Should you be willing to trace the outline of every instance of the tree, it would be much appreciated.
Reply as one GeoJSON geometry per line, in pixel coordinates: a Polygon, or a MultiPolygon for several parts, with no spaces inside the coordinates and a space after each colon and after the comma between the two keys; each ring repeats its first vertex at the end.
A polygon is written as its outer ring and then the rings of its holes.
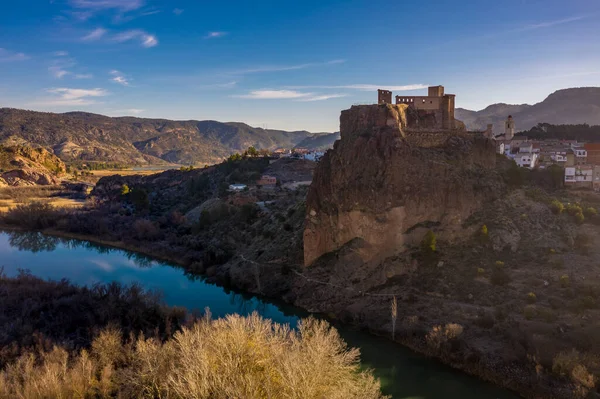
{"type": "Polygon", "coordinates": [[[124,196],[128,195],[131,191],[128,185],[127,184],[123,184],[121,188],[120,194],[123,196],[124,196]]]}
{"type": "Polygon", "coordinates": [[[253,157],[257,157],[259,156],[259,152],[258,151],[254,146],[250,146],[247,150],[247,152],[248,156],[253,157]]]}

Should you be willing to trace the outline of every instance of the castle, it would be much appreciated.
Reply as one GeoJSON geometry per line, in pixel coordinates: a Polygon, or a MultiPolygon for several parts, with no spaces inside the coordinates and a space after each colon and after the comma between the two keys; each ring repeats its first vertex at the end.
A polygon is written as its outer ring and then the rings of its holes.
{"type": "MultiPolygon", "coordinates": [[[[429,86],[427,96],[401,96],[397,95],[395,98],[395,104],[405,104],[412,108],[417,110],[419,114],[428,115],[433,115],[438,123],[437,128],[445,130],[452,130],[457,128],[455,117],[455,94],[444,94],[444,86],[429,86]]],[[[378,89],[378,104],[392,104],[392,91],[384,90],[378,89]]]]}

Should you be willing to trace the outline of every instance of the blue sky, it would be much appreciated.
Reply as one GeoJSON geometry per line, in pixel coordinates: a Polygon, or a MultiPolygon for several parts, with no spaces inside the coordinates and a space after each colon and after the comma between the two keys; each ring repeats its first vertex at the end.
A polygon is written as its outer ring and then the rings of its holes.
{"type": "Polygon", "coordinates": [[[409,95],[423,94],[427,85],[445,84],[447,92],[457,94],[457,106],[477,110],[495,102],[536,103],[558,88],[600,85],[600,2],[596,0],[470,0],[454,1],[304,0],[300,1],[98,0],[23,0],[3,2],[0,17],[0,106],[59,112],[78,110],[105,114],[178,119],[208,119],[245,122],[254,126],[292,130],[337,131],[340,111],[356,103],[375,102],[378,87],[409,95]]]}

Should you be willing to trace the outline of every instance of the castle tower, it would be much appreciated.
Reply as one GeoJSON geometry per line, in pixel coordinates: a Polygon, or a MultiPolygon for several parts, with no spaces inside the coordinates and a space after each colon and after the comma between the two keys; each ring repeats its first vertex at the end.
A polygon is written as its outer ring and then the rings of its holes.
{"type": "Polygon", "coordinates": [[[387,90],[378,89],[378,104],[392,104],[392,92],[387,90]]]}
{"type": "Polygon", "coordinates": [[[515,123],[511,115],[510,114],[505,122],[505,140],[508,141],[512,140],[514,138],[515,130],[515,123]]]}

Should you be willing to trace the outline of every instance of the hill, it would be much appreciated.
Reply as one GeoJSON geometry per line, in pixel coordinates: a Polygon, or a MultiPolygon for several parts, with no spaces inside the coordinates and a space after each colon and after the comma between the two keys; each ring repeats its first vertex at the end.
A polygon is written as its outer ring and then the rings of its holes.
{"type": "Polygon", "coordinates": [[[232,122],[225,123],[214,121],[179,121],[130,117],[109,117],[101,115],[81,112],[72,112],[61,114],[2,108],[0,112],[0,144],[26,144],[49,148],[64,161],[87,161],[110,162],[133,165],[174,163],[181,164],[207,164],[219,162],[233,153],[242,151],[251,146],[261,149],[292,148],[307,138],[312,138],[317,141],[318,135],[303,131],[289,131],[255,128],[242,123],[232,122]]]}
{"type": "Polygon", "coordinates": [[[332,148],[335,141],[340,139],[340,132],[324,134],[315,134],[310,136],[306,138],[296,145],[296,147],[301,148],[306,148],[320,150],[326,150],[332,148]]]}
{"type": "Polygon", "coordinates": [[[54,185],[59,183],[58,177],[66,173],[66,166],[59,158],[42,148],[34,148],[26,146],[6,146],[0,145],[0,187],[9,185],[12,186],[47,185],[54,185]]]}
{"type": "Polygon", "coordinates": [[[494,133],[499,134],[504,132],[504,121],[508,115],[512,115],[516,122],[517,130],[521,131],[528,130],[540,123],[546,123],[558,125],[563,124],[589,124],[596,125],[600,124],[600,87],[585,87],[559,90],[551,94],[542,102],[532,105],[525,104],[515,105],[501,103],[491,105],[480,111],[473,111],[460,108],[456,108],[456,118],[462,120],[469,130],[485,130],[487,123],[494,124],[494,133]]]}

